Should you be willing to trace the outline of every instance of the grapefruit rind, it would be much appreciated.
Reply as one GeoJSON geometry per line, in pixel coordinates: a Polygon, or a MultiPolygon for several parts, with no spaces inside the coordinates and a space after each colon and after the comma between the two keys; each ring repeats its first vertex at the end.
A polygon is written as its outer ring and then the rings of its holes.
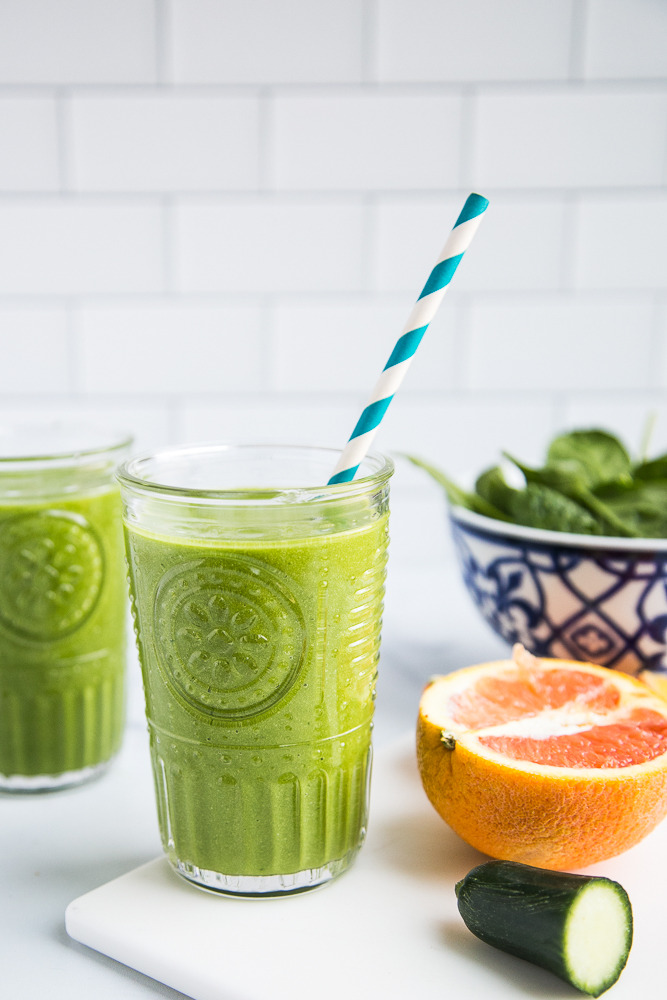
{"type": "MultiPolygon", "coordinates": [[[[479,742],[479,733],[463,727],[448,709],[450,699],[485,676],[516,675],[516,665],[510,660],[478,665],[435,680],[425,690],[420,707],[417,742],[419,766],[426,794],[440,815],[466,842],[492,857],[553,869],[584,867],[621,853],[644,838],[667,813],[667,752],[641,764],[613,768],[561,767],[510,758],[479,742]],[[443,730],[451,748],[442,742],[443,730]]],[[[540,660],[540,670],[569,669],[595,674],[618,690],[620,697],[614,716],[634,706],[645,707],[667,718],[667,703],[631,677],[596,666],[568,661],[540,660]]]]}

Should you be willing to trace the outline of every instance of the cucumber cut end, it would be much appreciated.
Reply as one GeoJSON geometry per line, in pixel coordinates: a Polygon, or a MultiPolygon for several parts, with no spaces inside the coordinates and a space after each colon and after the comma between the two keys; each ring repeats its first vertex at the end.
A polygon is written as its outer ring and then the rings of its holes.
{"type": "Polygon", "coordinates": [[[594,997],[598,997],[616,982],[626,964],[632,941],[632,914],[629,898],[621,886],[607,879],[595,879],[581,889],[570,909],[564,932],[563,957],[572,985],[594,997]]]}

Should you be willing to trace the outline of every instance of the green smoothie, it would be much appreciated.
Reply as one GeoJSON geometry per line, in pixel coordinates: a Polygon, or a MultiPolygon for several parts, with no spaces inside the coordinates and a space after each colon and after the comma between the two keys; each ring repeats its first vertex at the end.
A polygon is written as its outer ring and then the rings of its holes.
{"type": "MultiPolygon", "coordinates": [[[[0,476],[0,743],[0,787],[26,789],[41,787],[35,776],[53,778],[94,768],[114,755],[119,746],[123,720],[123,688],[126,603],[119,490],[108,485],[83,494],[66,490],[44,499],[11,500],[12,494],[22,492],[0,476]]],[[[23,475],[20,484],[34,494],[40,492],[40,475],[23,475]]],[[[60,488],[68,477],[61,470],[55,477],[60,488]]],[[[53,494],[53,483],[46,476],[45,491],[53,494]]]]}
{"type": "Polygon", "coordinates": [[[163,842],[170,860],[182,873],[202,883],[234,891],[234,877],[287,875],[293,873],[343,870],[357,850],[365,833],[371,734],[387,544],[387,496],[375,509],[366,500],[361,514],[322,517],[316,508],[307,526],[277,524],[274,538],[265,514],[261,530],[239,529],[198,530],[196,514],[181,508],[179,536],[150,531],[127,522],[127,546],[163,842]]]}

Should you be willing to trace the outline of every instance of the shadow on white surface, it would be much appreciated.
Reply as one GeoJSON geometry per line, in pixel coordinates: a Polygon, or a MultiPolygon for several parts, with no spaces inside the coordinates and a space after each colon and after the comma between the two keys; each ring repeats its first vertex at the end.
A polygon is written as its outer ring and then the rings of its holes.
{"type": "Polygon", "coordinates": [[[103,882],[117,878],[129,871],[152,860],[155,856],[155,850],[142,852],[129,850],[113,852],[113,856],[96,857],[80,860],[74,858],[57,862],[42,861],[39,866],[39,875],[43,883],[48,883],[51,891],[66,890],[69,894],[73,890],[86,893],[103,882]]]}
{"type": "Polygon", "coordinates": [[[531,998],[553,998],[553,1000],[565,1000],[583,996],[579,991],[558,980],[550,973],[518,958],[500,952],[476,938],[467,929],[461,920],[456,918],[442,922],[439,929],[441,938],[447,949],[457,953],[475,968],[484,967],[516,991],[517,997],[522,994],[531,998]]]}
{"type": "Polygon", "coordinates": [[[139,996],[152,996],[164,998],[168,1000],[182,1000],[186,995],[138,971],[120,963],[73,940],[67,933],[64,923],[55,931],[54,936],[59,945],[67,947],[70,951],[76,954],[77,959],[90,964],[112,980],[116,980],[113,993],[109,993],[108,997],[121,998],[139,996]],[[136,991],[127,992],[126,986],[136,986],[136,991]]]}
{"type": "Polygon", "coordinates": [[[384,821],[381,828],[382,846],[376,850],[383,865],[395,871],[432,884],[436,878],[447,882],[447,892],[451,887],[451,883],[476,865],[484,863],[489,858],[473,849],[458,837],[433,810],[433,815],[419,813],[384,821]]]}

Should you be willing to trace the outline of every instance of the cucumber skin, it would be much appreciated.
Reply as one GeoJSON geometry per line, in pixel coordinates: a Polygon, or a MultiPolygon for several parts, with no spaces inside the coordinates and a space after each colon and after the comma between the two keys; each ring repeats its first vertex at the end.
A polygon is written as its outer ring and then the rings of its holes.
{"type": "MultiPolygon", "coordinates": [[[[604,882],[620,891],[627,903],[630,928],[632,924],[631,907],[626,893],[618,883],[605,878],[578,875],[535,868],[511,861],[491,861],[472,869],[464,879],[456,885],[459,912],[470,931],[487,944],[544,968],[580,990],[566,964],[564,953],[565,928],[570,907],[581,890],[591,881],[604,882]]],[[[598,996],[616,982],[627,960],[629,947],[615,975],[593,995],[598,996]]]]}

